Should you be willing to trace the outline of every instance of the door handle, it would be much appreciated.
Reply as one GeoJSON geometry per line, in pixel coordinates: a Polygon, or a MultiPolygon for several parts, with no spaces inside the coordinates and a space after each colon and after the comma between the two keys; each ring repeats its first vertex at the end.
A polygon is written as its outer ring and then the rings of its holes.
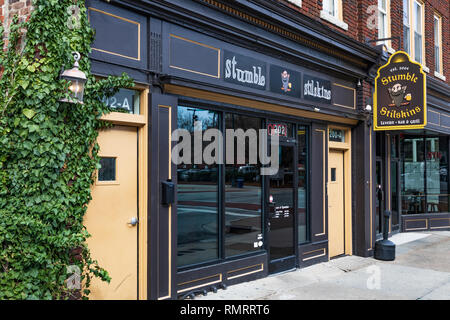
{"type": "Polygon", "coordinates": [[[139,221],[138,218],[134,217],[133,216],[127,224],[134,227],[135,226],[137,225],[139,221]]]}

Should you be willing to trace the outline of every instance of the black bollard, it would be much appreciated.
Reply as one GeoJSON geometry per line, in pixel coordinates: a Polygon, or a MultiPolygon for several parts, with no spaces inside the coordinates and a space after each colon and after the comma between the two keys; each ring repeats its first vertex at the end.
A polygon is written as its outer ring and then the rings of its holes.
{"type": "Polygon", "coordinates": [[[389,220],[391,215],[390,211],[386,210],[383,216],[384,220],[383,240],[380,240],[375,243],[375,247],[374,258],[378,260],[391,261],[395,260],[395,245],[392,241],[388,240],[389,220]]]}

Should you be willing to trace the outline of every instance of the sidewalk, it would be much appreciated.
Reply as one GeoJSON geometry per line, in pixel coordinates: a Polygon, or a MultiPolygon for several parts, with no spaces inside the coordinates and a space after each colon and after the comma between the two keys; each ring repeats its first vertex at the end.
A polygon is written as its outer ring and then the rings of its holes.
{"type": "Polygon", "coordinates": [[[195,300],[317,300],[350,299],[359,300],[402,299],[413,300],[420,299],[433,300],[450,299],[450,231],[441,231],[437,232],[413,233],[402,233],[392,236],[390,240],[396,242],[396,260],[388,262],[354,256],[347,256],[302,269],[272,276],[262,279],[232,286],[225,290],[219,290],[216,294],[210,293],[206,296],[197,296],[195,300]]]}

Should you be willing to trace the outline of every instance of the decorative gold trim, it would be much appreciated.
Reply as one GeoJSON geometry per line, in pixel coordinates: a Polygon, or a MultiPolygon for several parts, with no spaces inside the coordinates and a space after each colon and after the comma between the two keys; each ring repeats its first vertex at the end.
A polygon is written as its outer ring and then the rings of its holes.
{"type": "Polygon", "coordinates": [[[405,231],[416,230],[428,230],[428,219],[406,219],[404,222],[405,231]],[[412,228],[408,229],[407,227],[407,223],[413,221],[425,221],[425,228],[412,228]]]}
{"type": "Polygon", "coordinates": [[[324,252],[318,255],[313,256],[306,258],[302,258],[302,261],[306,261],[316,258],[321,257],[326,255],[326,250],[325,248],[321,248],[321,249],[314,250],[307,252],[306,252],[302,254],[303,256],[313,252],[322,251],[324,252]]]}
{"type": "Polygon", "coordinates": [[[264,264],[262,263],[254,265],[246,267],[245,267],[230,271],[227,272],[227,279],[229,280],[241,277],[255,273],[256,273],[260,272],[264,270],[264,264]],[[260,269],[255,270],[247,272],[247,273],[237,275],[229,277],[228,278],[228,274],[239,271],[252,268],[258,266],[259,264],[260,268],[260,269]]]}
{"type": "MultiPolygon", "coordinates": [[[[168,250],[169,248],[168,257],[168,291],[169,289],[168,295],[163,297],[159,297],[158,300],[162,300],[164,299],[171,298],[172,294],[171,292],[172,282],[172,258],[171,260],[172,252],[172,205],[169,205],[168,210],[168,250]]],[[[168,153],[169,158],[168,173],[168,178],[170,179],[172,178],[171,159],[171,147],[172,143],[171,139],[172,129],[172,106],[158,105],[159,108],[164,108],[168,109],[169,120],[168,127],[169,136],[168,141],[169,148],[168,153]]]]}
{"type": "Polygon", "coordinates": [[[217,51],[218,59],[218,63],[217,61],[218,66],[217,75],[214,75],[197,71],[172,65],[172,63],[169,49],[169,67],[180,70],[197,74],[211,77],[219,79],[220,77],[220,49],[215,47],[198,42],[178,36],[173,34],[169,34],[169,48],[170,48],[171,48],[171,38],[175,38],[201,46],[217,51]]]}
{"type": "Polygon", "coordinates": [[[353,93],[354,103],[353,107],[339,104],[335,103],[332,104],[334,105],[351,109],[356,109],[356,89],[354,88],[349,87],[341,84],[335,83],[332,84],[338,86],[351,90],[353,90],[353,93]]]}
{"type": "Polygon", "coordinates": [[[351,125],[356,125],[359,120],[348,118],[324,114],[320,112],[308,111],[298,109],[275,104],[272,104],[247,98],[242,98],[234,96],[218,93],[187,87],[170,84],[164,84],[164,90],[168,93],[178,95],[191,97],[237,105],[265,111],[276,112],[293,116],[327,121],[351,125]]]}
{"type": "Polygon", "coordinates": [[[326,234],[326,224],[325,220],[326,220],[325,214],[326,210],[326,201],[325,203],[326,195],[326,190],[325,186],[327,182],[326,179],[326,173],[325,169],[326,165],[326,139],[327,139],[326,135],[326,131],[322,129],[316,129],[317,132],[322,132],[323,136],[323,229],[321,233],[318,233],[314,235],[317,236],[321,236],[326,234]]]}
{"type": "Polygon", "coordinates": [[[89,6],[88,11],[88,19],[90,22],[89,10],[96,11],[115,18],[134,24],[138,25],[138,56],[137,58],[124,55],[118,53],[112,52],[106,50],[100,49],[93,47],[90,49],[105,53],[125,58],[132,60],[139,61],[141,60],[141,27],[140,23],[126,18],[97,9],[89,6]]]}
{"type": "MultiPolygon", "coordinates": [[[[391,137],[389,133],[386,133],[387,143],[387,154],[388,158],[387,163],[387,172],[388,176],[387,181],[387,195],[386,197],[388,201],[387,202],[387,207],[392,213],[391,196],[391,137]]],[[[392,228],[392,219],[389,219],[389,232],[391,232],[392,228]]]]}
{"type": "MultiPolygon", "coordinates": [[[[450,116],[445,115],[447,114],[440,113],[440,116],[450,117],[450,116]]],[[[440,125],[440,126],[446,128],[450,128],[449,126],[445,126],[441,124],[440,125]]]]}
{"type": "Polygon", "coordinates": [[[213,278],[217,276],[219,276],[219,278],[218,280],[206,283],[200,284],[196,286],[191,287],[182,289],[177,291],[177,293],[180,293],[195,289],[201,287],[213,284],[222,282],[222,274],[220,273],[215,275],[197,279],[178,284],[181,286],[185,284],[191,283],[199,281],[206,279],[213,278]]]}
{"type": "Polygon", "coordinates": [[[428,112],[432,112],[433,113],[438,114],[439,123],[437,123],[437,124],[428,120],[428,123],[440,126],[441,125],[440,123],[440,119],[441,113],[434,111],[429,109],[428,112]]]}
{"type": "Polygon", "coordinates": [[[369,159],[370,163],[369,178],[369,186],[370,194],[369,198],[370,210],[370,246],[369,251],[373,249],[373,195],[373,179],[372,174],[373,169],[372,150],[372,131],[369,131],[369,159]]]}
{"type": "Polygon", "coordinates": [[[439,229],[450,228],[450,218],[432,218],[428,219],[430,220],[430,230],[439,229]],[[448,226],[432,227],[431,226],[431,221],[433,220],[447,220],[449,221],[449,225],[448,226]]]}
{"type": "Polygon", "coordinates": [[[145,123],[143,127],[139,127],[138,131],[139,147],[139,210],[139,240],[139,272],[138,276],[139,286],[138,298],[141,300],[147,300],[147,287],[148,283],[147,278],[148,272],[148,245],[147,214],[148,202],[148,192],[147,188],[148,184],[148,176],[147,172],[148,168],[148,127],[147,123],[148,115],[148,98],[149,90],[148,86],[137,86],[140,90],[140,114],[144,119],[145,123]]]}
{"type": "Polygon", "coordinates": [[[141,127],[145,125],[146,123],[146,119],[144,115],[140,114],[132,114],[117,112],[111,112],[109,113],[101,116],[100,119],[101,120],[105,121],[110,122],[117,125],[136,126],[141,127]]]}

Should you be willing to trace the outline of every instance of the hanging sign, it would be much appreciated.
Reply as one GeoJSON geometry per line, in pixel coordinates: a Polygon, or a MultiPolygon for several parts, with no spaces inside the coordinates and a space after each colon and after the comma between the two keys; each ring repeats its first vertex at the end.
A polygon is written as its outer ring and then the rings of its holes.
{"type": "Polygon", "coordinates": [[[381,67],[375,80],[374,109],[374,131],[409,129],[419,129],[424,128],[427,122],[426,97],[426,76],[420,64],[412,61],[406,52],[400,51],[392,55],[387,64],[381,67]]]}

